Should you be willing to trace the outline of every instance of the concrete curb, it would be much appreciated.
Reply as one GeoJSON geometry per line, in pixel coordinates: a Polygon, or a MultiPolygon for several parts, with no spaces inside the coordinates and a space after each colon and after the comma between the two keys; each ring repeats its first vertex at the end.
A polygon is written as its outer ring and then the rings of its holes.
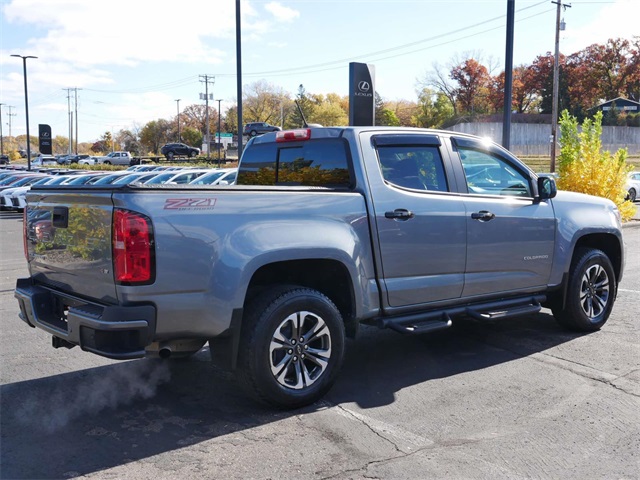
{"type": "Polygon", "coordinates": [[[629,229],[640,228],[640,219],[633,218],[625,223],[622,224],[622,228],[625,229],[629,229]]]}

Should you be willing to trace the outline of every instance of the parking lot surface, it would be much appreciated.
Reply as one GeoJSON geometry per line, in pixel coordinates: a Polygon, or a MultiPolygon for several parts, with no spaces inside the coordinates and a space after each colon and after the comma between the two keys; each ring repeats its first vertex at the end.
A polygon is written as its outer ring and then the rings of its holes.
{"type": "Polygon", "coordinates": [[[298,411],[278,411],[252,403],[235,384],[233,375],[212,367],[206,348],[190,360],[170,362],[143,360],[116,362],[75,349],[52,349],[49,335],[30,328],[18,318],[18,305],[12,294],[16,278],[28,275],[22,248],[22,215],[1,212],[0,217],[0,407],[0,478],[52,478],[147,479],[170,478],[343,479],[508,478],[634,479],[640,477],[640,231],[637,225],[623,229],[628,252],[626,271],[611,318],[601,331],[586,335],[562,331],[548,311],[514,320],[482,325],[469,321],[459,322],[452,329],[430,335],[409,337],[369,327],[363,328],[357,341],[348,343],[344,369],[336,385],[322,402],[298,411]]]}

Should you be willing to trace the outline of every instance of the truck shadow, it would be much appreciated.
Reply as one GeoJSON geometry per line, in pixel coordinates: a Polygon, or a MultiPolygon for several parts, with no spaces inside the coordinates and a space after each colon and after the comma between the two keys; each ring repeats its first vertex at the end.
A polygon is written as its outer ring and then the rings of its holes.
{"type": "Polygon", "coordinates": [[[429,335],[407,337],[369,327],[363,328],[357,342],[349,342],[344,368],[336,385],[322,402],[294,412],[279,411],[257,405],[238,388],[231,374],[217,369],[209,361],[208,352],[203,350],[191,359],[179,362],[164,362],[149,360],[130,361],[2,386],[0,390],[1,417],[0,478],[71,478],[115,467],[207,441],[245,432],[251,429],[304,413],[311,413],[330,404],[355,402],[363,409],[394,403],[397,392],[410,386],[495,366],[541,352],[581,336],[560,329],[550,315],[542,313],[504,323],[481,325],[463,321],[450,330],[429,335]]]}

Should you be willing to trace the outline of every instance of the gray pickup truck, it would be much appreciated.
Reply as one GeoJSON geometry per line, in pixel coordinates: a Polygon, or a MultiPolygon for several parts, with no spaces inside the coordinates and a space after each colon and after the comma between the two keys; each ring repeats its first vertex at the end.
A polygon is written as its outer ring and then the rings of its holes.
{"type": "Polygon", "coordinates": [[[196,353],[208,341],[213,359],[236,372],[242,383],[258,398],[278,406],[294,408],[316,401],[332,386],[343,361],[346,337],[354,337],[362,323],[413,335],[447,328],[462,316],[488,322],[537,312],[548,306],[562,327],[589,332],[603,327],[611,312],[625,263],[619,212],[611,201],[557,190],[553,178],[539,177],[505,149],[477,137],[452,132],[403,128],[345,127],[272,132],[250,140],[241,159],[236,185],[223,187],[156,185],[33,187],[25,213],[25,251],[31,277],[18,280],[15,292],[23,321],[51,333],[54,347],[80,348],[115,360],[148,356],[183,357],[196,353]]]}

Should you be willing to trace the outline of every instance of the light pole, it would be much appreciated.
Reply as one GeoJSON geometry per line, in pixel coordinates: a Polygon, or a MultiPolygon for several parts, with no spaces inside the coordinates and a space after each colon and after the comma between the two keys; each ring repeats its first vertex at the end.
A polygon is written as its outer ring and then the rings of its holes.
{"type": "Polygon", "coordinates": [[[552,129],[551,134],[550,169],[551,173],[555,172],[556,164],[557,129],[558,119],[559,73],[559,45],[561,25],[560,16],[561,18],[561,8],[571,7],[571,5],[562,3],[562,0],[556,1],[550,2],[557,5],[555,41],[554,65],[553,74],[553,87],[552,110],[552,129]]]}
{"type": "Polygon", "coordinates": [[[27,138],[26,141],[28,168],[29,171],[31,164],[30,157],[31,152],[30,149],[30,139],[29,124],[28,101],[27,76],[26,60],[30,58],[34,59],[39,58],[34,56],[24,56],[16,54],[13,54],[10,56],[15,57],[22,58],[23,62],[24,83],[25,99],[25,105],[26,127],[26,134],[27,138]]]}
{"type": "Polygon", "coordinates": [[[217,151],[218,157],[218,167],[220,167],[220,163],[221,134],[221,99],[217,99],[218,105],[218,129],[217,127],[218,133],[217,151]]]}
{"type": "Polygon", "coordinates": [[[2,123],[2,106],[6,104],[0,103],[0,155],[4,155],[3,142],[2,123]]]}
{"type": "Polygon", "coordinates": [[[177,124],[178,142],[182,141],[181,140],[180,133],[180,119],[179,115],[180,115],[179,103],[181,99],[177,99],[175,100],[177,103],[177,124]]]}

